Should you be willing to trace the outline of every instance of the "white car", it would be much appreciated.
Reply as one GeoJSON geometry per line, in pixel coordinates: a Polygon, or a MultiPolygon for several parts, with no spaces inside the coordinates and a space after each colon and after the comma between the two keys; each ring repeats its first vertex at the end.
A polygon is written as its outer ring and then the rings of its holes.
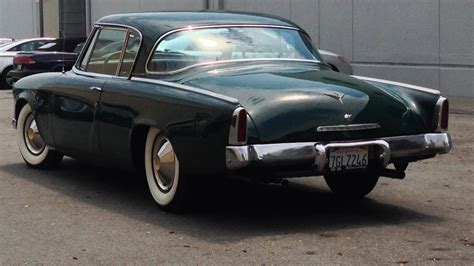
{"type": "Polygon", "coordinates": [[[55,39],[53,38],[34,38],[30,39],[25,39],[16,41],[6,44],[0,46],[0,89],[10,89],[11,87],[6,80],[6,76],[9,71],[13,69],[13,58],[18,52],[33,51],[47,43],[55,39]]]}

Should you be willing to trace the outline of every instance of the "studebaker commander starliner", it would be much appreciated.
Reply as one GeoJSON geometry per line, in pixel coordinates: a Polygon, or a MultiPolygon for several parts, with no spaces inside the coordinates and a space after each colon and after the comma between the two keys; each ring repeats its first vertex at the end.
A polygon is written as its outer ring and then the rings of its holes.
{"type": "Polygon", "coordinates": [[[217,12],[161,12],[114,15],[102,18],[95,25],[73,69],[65,73],[48,73],[31,76],[20,80],[13,89],[15,104],[13,124],[17,129],[18,146],[26,164],[34,168],[50,168],[56,166],[64,155],[118,167],[135,168],[144,173],[152,196],[161,207],[170,210],[180,209],[186,201],[192,182],[204,176],[237,176],[259,180],[280,180],[287,177],[324,176],[331,190],[344,197],[360,198],[372,191],[380,176],[403,179],[409,163],[449,152],[452,146],[448,128],[448,102],[438,91],[405,84],[362,77],[353,77],[333,71],[321,58],[305,31],[293,23],[280,18],[253,14],[217,12]]]}

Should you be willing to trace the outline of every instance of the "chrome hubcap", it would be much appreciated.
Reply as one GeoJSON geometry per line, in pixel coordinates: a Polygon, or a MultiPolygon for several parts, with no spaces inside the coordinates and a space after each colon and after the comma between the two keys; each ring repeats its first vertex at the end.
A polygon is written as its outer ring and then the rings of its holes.
{"type": "Polygon", "coordinates": [[[173,149],[171,144],[169,140],[165,138],[157,138],[154,145],[153,152],[153,167],[155,180],[160,190],[165,193],[171,190],[173,183],[175,179],[176,169],[176,157],[173,149]]]}
{"type": "Polygon", "coordinates": [[[44,149],[45,148],[45,144],[40,135],[35,121],[33,118],[32,114],[29,114],[25,122],[24,133],[24,137],[26,145],[29,151],[33,154],[37,155],[41,153],[44,149]]]}

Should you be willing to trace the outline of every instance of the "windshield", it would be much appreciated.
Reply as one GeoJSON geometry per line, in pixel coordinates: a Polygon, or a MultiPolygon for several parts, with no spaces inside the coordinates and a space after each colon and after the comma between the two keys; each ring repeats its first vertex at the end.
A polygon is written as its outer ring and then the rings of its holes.
{"type": "Polygon", "coordinates": [[[299,31],[291,29],[246,27],[223,27],[221,28],[214,28],[182,31],[171,34],[166,37],[158,44],[148,65],[148,70],[152,72],[167,72],[179,70],[196,64],[203,63],[221,61],[249,59],[293,59],[314,60],[321,61],[319,53],[312,47],[310,39],[306,35],[299,31]]]}

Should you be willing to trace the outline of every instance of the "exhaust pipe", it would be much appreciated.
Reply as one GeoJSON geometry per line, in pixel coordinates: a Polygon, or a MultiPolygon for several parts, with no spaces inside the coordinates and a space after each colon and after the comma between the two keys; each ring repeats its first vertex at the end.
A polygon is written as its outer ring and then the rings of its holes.
{"type": "Polygon", "coordinates": [[[380,174],[382,176],[395,179],[404,179],[405,177],[405,172],[400,170],[389,169],[385,169],[381,171],[380,174]]]}

